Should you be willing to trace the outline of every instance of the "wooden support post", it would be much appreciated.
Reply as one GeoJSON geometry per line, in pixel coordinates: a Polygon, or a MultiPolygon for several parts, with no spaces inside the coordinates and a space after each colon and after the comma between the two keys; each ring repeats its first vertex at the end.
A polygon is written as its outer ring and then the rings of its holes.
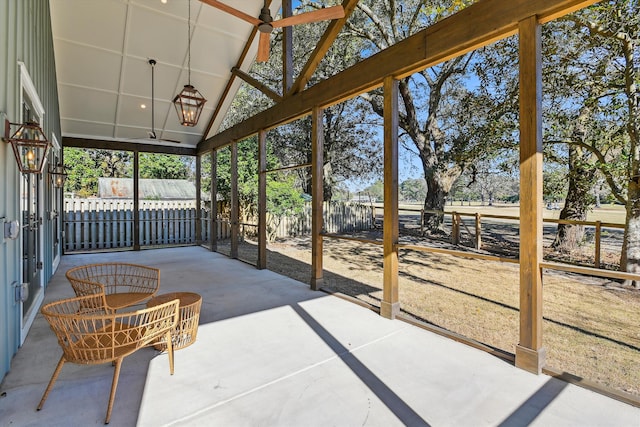
{"type": "MultiPolygon", "coordinates": [[[[292,53],[293,37],[293,27],[289,26],[282,27],[282,53],[283,69],[282,82],[283,86],[282,91],[283,96],[286,95],[292,86],[293,82],[293,57],[292,53]]],[[[290,17],[293,15],[292,6],[292,0],[282,0],[282,18],[290,17]]]]}
{"type": "Polygon", "coordinates": [[[133,251],[140,251],[140,223],[139,200],[139,151],[135,150],[133,154],[134,154],[133,171],[133,228],[133,251]]]}
{"type": "Polygon", "coordinates": [[[323,114],[323,110],[316,107],[312,113],[312,140],[311,144],[312,148],[312,274],[310,286],[312,290],[320,290],[323,284],[323,239],[321,235],[323,228],[323,171],[324,161],[323,157],[324,141],[323,114]]]}
{"type": "Polygon", "coordinates": [[[542,182],[542,169],[543,163],[541,101],[542,97],[541,66],[541,28],[535,15],[519,22],[520,110],[520,333],[520,341],[516,348],[516,366],[528,371],[540,374],[545,364],[545,350],[542,346],[542,330],[543,324],[542,311],[542,272],[540,265],[543,259],[543,248],[542,229],[543,224],[542,207],[543,203],[542,182]]]}
{"type": "Polygon", "coordinates": [[[601,264],[601,232],[602,230],[601,221],[596,221],[595,230],[595,251],[594,268],[600,268],[601,264]]]}
{"type": "Polygon", "coordinates": [[[217,150],[211,150],[211,168],[210,172],[211,178],[211,192],[210,197],[211,203],[209,228],[210,242],[210,251],[217,251],[217,235],[218,227],[217,218],[218,214],[217,210],[218,206],[217,201],[217,150]]]}
{"type": "Polygon", "coordinates": [[[394,319],[400,311],[398,284],[398,247],[399,233],[398,210],[398,124],[399,120],[398,99],[398,81],[391,76],[384,78],[384,209],[383,232],[383,250],[384,254],[383,265],[383,298],[381,302],[381,315],[386,318],[394,319]]]}
{"type": "Polygon", "coordinates": [[[424,236],[425,215],[425,211],[423,207],[420,212],[420,235],[423,236],[424,236]]]}
{"type": "Polygon", "coordinates": [[[230,165],[230,176],[231,198],[230,216],[231,232],[230,257],[234,259],[238,259],[239,231],[239,206],[238,183],[238,154],[237,143],[233,143],[230,147],[231,152],[230,165]]]}
{"type": "Polygon", "coordinates": [[[266,269],[267,265],[267,256],[266,252],[267,236],[266,222],[267,218],[266,206],[267,204],[266,185],[267,171],[266,162],[267,155],[266,136],[266,130],[261,130],[258,135],[258,175],[258,258],[256,267],[259,269],[266,269]]]}
{"type": "Polygon", "coordinates": [[[201,196],[201,156],[196,154],[195,173],[196,196],[195,209],[195,224],[196,244],[198,245],[202,244],[202,235],[201,212],[201,203],[202,205],[201,196]]]}
{"type": "Polygon", "coordinates": [[[478,251],[482,248],[482,239],[481,235],[482,229],[481,218],[481,214],[476,212],[475,217],[475,247],[478,251]]]}

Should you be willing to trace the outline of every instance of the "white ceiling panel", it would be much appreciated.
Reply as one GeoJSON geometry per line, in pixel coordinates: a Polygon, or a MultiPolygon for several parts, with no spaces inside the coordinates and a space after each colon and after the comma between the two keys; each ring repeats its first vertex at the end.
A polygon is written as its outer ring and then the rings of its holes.
{"type": "MultiPolygon", "coordinates": [[[[124,70],[122,82],[122,94],[139,96],[148,98],[150,103],[151,95],[152,72],[150,63],[145,59],[126,57],[124,61],[124,70]]],[[[154,93],[156,100],[170,100],[176,95],[174,87],[179,78],[181,72],[180,68],[163,63],[157,62],[155,66],[154,74],[154,93]]]]}
{"type": "Polygon", "coordinates": [[[114,133],[115,129],[113,125],[107,124],[103,124],[92,122],[84,122],[75,120],[63,119],[61,121],[62,127],[67,130],[68,134],[66,136],[99,138],[110,139],[114,133]]]}
{"type": "Polygon", "coordinates": [[[122,56],[111,51],[97,49],[86,45],[81,45],[65,41],[60,41],[56,47],[56,55],[67,58],[91,58],[85,61],[80,68],[76,62],[68,61],[62,61],[57,65],[58,73],[58,83],[63,84],[108,90],[117,93],[119,89],[121,64],[122,56]]]}
{"type": "Polygon", "coordinates": [[[154,58],[159,61],[182,66],[187,50],[187,21],[176,17],[145,8],[137,7],[132,7],[128,29],[129,33],[125,45],[125,54],[145,58],[154,58]]]}
{"type": "Polygon", "coordinates": [[[68,40],[87,45],[119,52],[122,48],[127,14],[128,2],[117,0],[51,0],[52,16],[52,22],[55,38],[64,40],[68,40]]]}
{"type": "Polygon", "coordinates": [[[193,35],[191,49],[191,69],[212,74],[218,77],[228,75],[229,70],[225,68],[225,65],[231,62],[237,61],[238,52],[241,52],[246,42],[247,41],[226,35],[222,36],[215,31],[205,28],[198,27],[193,35]]]}
{"type": "Polygon", "coordinates": [[[59,93],[61,117],[69,119],[76,119],[84,121],[103,123],[113,123],[115,118],[116,109],[117,93],[107,92],[72,86],[59,85],[59,93]]]}

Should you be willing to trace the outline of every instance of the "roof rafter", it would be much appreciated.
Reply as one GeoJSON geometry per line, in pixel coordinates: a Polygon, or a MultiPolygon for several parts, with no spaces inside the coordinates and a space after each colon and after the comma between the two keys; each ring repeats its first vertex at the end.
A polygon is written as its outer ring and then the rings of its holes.
{"type": "Polygon", "coordinates": [[[336,20],[332,20],[314,49],[293,85],[286,96],[290,96],[303,90],[315,72],[319,64],[326,54],[358,4],[359,0],[344,0],[342,5],[345,13],[344,17],[336,20]]]}
{"type": "Polygon", "coordinates": [[[280,95],[266,85],[262,83],[250,75],[242,71],[236,67],[233,67],[231,70],[232,74],[240,78],[260,91],[265,95],[275,101],[279,102],[283,99],[280,95]]]}

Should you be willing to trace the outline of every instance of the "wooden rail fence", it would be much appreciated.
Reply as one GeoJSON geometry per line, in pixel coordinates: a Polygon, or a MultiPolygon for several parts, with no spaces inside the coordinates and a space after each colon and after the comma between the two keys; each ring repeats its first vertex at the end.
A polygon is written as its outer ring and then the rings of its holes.
{"type": "MultiPolygon", "coordinates": [[[[450,212],[412,208],[404,208],[403,206],[402,211],[413,212],[420,213],[420,233],[424,234],[425,225],[424,221],[425,213],[438,214],[451,217],[451,243],[455,245],[460,245],[460,238],[463,227],[469,235],[473,236],[474,244],[475,249],[482,249],[482,219],[488,219],[507,220],[520,222],[519,216],[498,215],[474,213],[452,211],[450,212]],[[463,217],[470,217],[474,218],[472,229],[464,222],[463,217]]],[[[572,220],[550,219],[544,218],[543,223],[567,224],[580,225],[594,227],[594,268],[601,268],[602,228],[611,228],[624,230],[624,224],[613,223],[609,223],[598,221],[582,221],[572,220]]]]}

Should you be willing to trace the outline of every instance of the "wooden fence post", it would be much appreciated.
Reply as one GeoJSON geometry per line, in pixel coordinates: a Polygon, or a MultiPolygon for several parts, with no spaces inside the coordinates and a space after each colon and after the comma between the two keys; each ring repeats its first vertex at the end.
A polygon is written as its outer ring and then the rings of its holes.
{"type": "Polygon", "coordinates": [[[461,221],[460,215],[456,212],[455,211],[451,213],[452,221],[452,234],[451,238],[453,246],[454,245],[458,245],[460,240],[460,219],[461,221]]]}
{"type": "Polygon", "coordinates": [[[482,229],[481,220],[481,214],[476,212],[475,217],[475,248],[479,251],[482,247],[482,240],[481,233],[482,229]]]}
{"type": "Polygon", "coordinates": [[[595,268],[600,268],[601,264],[601,221],[596,221],[595,228],[595,263],[594,261],[595,268]]]}

